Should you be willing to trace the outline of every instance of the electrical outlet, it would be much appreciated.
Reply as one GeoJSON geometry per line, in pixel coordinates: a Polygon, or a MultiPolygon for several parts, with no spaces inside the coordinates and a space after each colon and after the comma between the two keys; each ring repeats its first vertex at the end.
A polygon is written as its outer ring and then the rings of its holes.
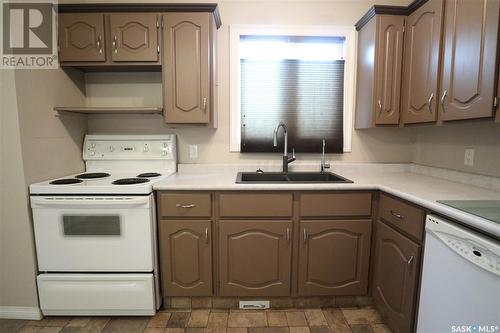
{"type": "Polygon", "coordinates": [[[198,157],[198,146],[196,145],[190,145],[189,148],[189,158],[192,159],[197,159],[198,157]]]}
{"type": "Polygon", "coordinates": [[[464,161],[464,165],[467,166],[473,166],[474,164],[474,154],[475,150],[471,148],[467,148],[469,149],[465,149],[464,161]]]}

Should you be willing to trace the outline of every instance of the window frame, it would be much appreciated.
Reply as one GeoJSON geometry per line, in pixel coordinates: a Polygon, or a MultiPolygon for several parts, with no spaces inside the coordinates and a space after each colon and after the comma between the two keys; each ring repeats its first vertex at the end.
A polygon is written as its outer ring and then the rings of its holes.
{"type": "Polygon", "coordinates": [[[353,119],[355,102],[356,44],[356,31],[354,27],[350,26],[303,26],[265,25],[252,25],[230,24],[229,28],[230,72],[230,152],[240,152],[241,134],[241,106],[240,102],[241,94],[240,60],[239,47],[241,35],[285,35],[308,36],[337,36],[345,38],[344,91],[343,126],[343,153],[352,152],[352,141],[353,119]]]}

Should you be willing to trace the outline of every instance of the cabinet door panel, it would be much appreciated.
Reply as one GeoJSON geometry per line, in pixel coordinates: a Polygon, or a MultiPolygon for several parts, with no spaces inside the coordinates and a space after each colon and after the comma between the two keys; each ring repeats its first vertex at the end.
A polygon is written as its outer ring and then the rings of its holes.
{"type": "Polygon", "coordinates": [[[163,296],[208,296],[212,295],[212,278],[211,221],[203,221],[168,220],[160,220],[160,254],[163,292],[163,296]]]}
{"type": "Polygon", "coordinates": [[[384,318],[391,330],[395,332],[411,332],[414,322],[414,317],[416,298],[416,293],[418,285],[420,261],[420,246],[405,237],[385,224],[379,221],[377,225],[374,285],[373,295],[376,306],[384,318]]]}
{"type": "Polygon", "coordinates": [[[376,112],[375,120],[376,124],[386,125],[399,123],[401,82],[403,53],[403,33],[405,21],[405,17],[392,15],[380,15],[377,19],[377,50],[375,74],[375,78],[376,104],[374,108],[376,112]]]}
{"type": "Polygon", "coordinates": [[[367,293],[369,260],[370,254],[371,220],[350,220],[348,221],[309,221],[300,223],[301,239],[299,249],[299,294],[303,296],[324,295],[363,295],[367,293]]]}
{"type": "Polygon", "coordinates": [[[446,3],[445,24],[444,59],[441,88],[442,96],[446,93],[443,99],[444,104],[441,110],[443,120],[455,120],[486,117],[491,117],[493,113],[493,101],[495,94],[495,84],[496,74],[493,69],[496,63],[497,52],[498,31],[500,0],[483,0],[467,1],[451,0],[446,3]]]}
{"type": "Polygon", "coordinates": [[[407,19],[407,27],[405,39],[405,55],[404,62],[402,112],[404,123],[414,123],[431,122],[436,121],[438,94],[438,74],[442,18],[442,14],[443,0],[430,0],[410,15],[407,19]]]}
{"type": "Polygon", "coordinates": [[[158,14],[140,13],[126,14],[120,13],[110,15],[109,20],[111,35],[111,55],[112,61],[158,61],[158,14]]]}
{"type": "Polygon", "coordinates": [[[210,119],[210,103],[209,99],[210,87],[210,13],[169,13],[164,15],[165,28],[164,43],[164,61],[165,67],[164,72],[165,122],[170,123],[208,123],[210,119]]]}
{"type": "Polygon", "coordinates": [[[58,15],[59,55],[59,61],[64,62],[76,61],[81,62],[101,62],[105,61],[104,15],[97,13],[62,13],[58,15]]]}
{"type": "Polygon", "coordinates": [[[291,263],[291,232],[292,222],[266,221],[221,221],[219,225],[220,267],[220,296],[290,296],[291,263]]]}

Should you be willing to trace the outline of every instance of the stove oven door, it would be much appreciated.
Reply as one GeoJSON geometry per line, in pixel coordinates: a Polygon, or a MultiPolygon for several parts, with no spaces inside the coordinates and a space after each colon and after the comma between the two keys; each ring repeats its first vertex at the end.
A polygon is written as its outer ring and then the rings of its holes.
{"type": "Polygon", "coordinates": [[[154,206],[153,195],[145,196],[83,196],[59,197],[31,196],[31,203],[33,214],[34,230],[39,271],[48,272],[153,272],[154,261],[153,250],[154,206]]]}

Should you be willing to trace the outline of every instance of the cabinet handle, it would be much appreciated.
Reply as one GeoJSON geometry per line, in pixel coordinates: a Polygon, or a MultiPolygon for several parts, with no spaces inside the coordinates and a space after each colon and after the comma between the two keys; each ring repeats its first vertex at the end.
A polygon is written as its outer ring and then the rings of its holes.
{"type": "Polygon", "coordinates": [[[307,236],[308,238],[307,233],[307,232],[305,228],[303,230],[303,239],[304,243],[307,242],[307,236]]]}
{"type": "Polygon", "coordinates": [[[207,102],[207,98],[203,98],[202,105],[202,109],[203,107],[204,112],[206,112],[207,102]]]}
{"type": "Polygon", "coordinates": [[[99,54],[102,54],[103,50],[102,52],[102,41],[101,43],[102,37],[99,35],[97,38],[97,46],[99,54]]]}
{"type": "Polygon", "coordinates": [[[404,216],[392,210],[390,210],[391,215],[396,218],[402,220],[404,219],[404,216]]]}
{"type": "Polygon", "coordinates": [[[113,38],[112,46],[114,50],[115,55],[116,54],[118,50],[117,49],[117,37],[116,34],[113,38]]]}
{"type": "Polygon", "coordinates": [[[445,102],[447,95],[447,90],[444,90],[443,94],[441,98],[441,102],[442,110],[443,114],[446,110],[445,109],[445,102]]]}
{"type": "Polygon", "coordinates": [[[411,269],[414,258],[413,254],[408,260],[407,263],[408,268],[411,269]]]}
{"type": "Polygon", "coordinates": [[[176,207],[179,208],[193,208],[197,206],[194,204],[176,204],[176,207]]]}
{"type": "Polygon", "coordinates": [[[204,235],[206,243],[208,243],[208,227],[206,227],[205,230],[205,237],[204,235]]]}
{"type": "Polygon", "coordinates": [[[379,115],[382,111],[382,104],[380,98],[377,102],[377,106],[379,111],[379,115]]]}
{"type": "Polygon", "coordinates": [[[290,228],[287,228],[286,231],[286,239],[289,243],[290,241],[290,228]]]}
{"type": "Polygon", "coordinates": [[[431,94],[428,100],[428,108],[430,113],[432,113],[432,102],[434,98],[434,93],[431,93],[431,94]]]}

